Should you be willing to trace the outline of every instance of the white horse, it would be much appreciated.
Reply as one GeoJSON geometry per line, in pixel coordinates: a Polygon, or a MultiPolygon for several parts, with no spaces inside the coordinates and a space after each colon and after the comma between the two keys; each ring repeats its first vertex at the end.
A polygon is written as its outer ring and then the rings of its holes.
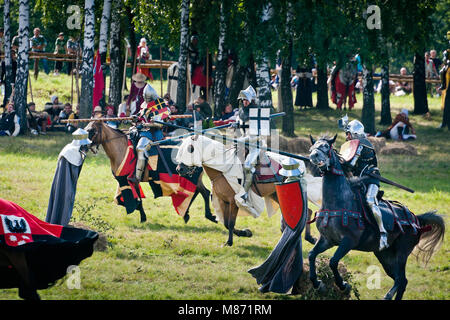
{"type": "MultiPolygon", "coordinates": [[[[252,235],[250,230],[239,230],[234,228],[236,219],[238,212],[245,213],[240,210],[235,201],[235,196],[243,193],[243,188],[239,182],[243,180],[243,174],[242,163],[238,156],[235,146],[228,147],[222,143],[214,140],[203,135],[195,135],[184,139],[178,149],[176,157],[176,161],[178,165],[177,169],[181,175],[190,174],[195,167],[203,167],[205,172],[211,180],[212,188],[212,201],[215,208],[216,215],[229,231],[229,237],[226,245],[232,245],[232,239],[233,233],[239,236],[245,236],[249,237],[252,235]]],[[[269,217],[276,213],[279,207],[274,183],[254,183],[249,193],[249,198],[258,214],[251,214],[256,218],[262,213],[265,207],[269,217]]],[[[313,176],[305,172],[303,177],[307,182],[307,195],[310,202],[319,207],[321,206],[322,194],[322,178],[313,176]]],[[[308,227],[304,238],[310,241],[314,241],[310,235],[308,227]]],[[[305,164],[301,162],[301,168],[305,171],[305,164]]],[[[275,160],[279,160],[274,157],[272,153],[267,153],[275,160]]]]}

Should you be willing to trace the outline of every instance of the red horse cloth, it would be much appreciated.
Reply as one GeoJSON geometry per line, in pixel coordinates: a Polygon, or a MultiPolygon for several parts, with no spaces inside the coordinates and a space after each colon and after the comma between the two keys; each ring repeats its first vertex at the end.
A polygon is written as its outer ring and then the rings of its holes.
{"type": "Polygon", "coordinates": [[[40,220],[16,204],[8,200],[0,199],[0,244],[4,243],[9,246],[14,247],[20,246],[29,243],[34,242],[36,236],[41,236],[60,237],[63,227],[59,225],[50,224],[40,220]]]}

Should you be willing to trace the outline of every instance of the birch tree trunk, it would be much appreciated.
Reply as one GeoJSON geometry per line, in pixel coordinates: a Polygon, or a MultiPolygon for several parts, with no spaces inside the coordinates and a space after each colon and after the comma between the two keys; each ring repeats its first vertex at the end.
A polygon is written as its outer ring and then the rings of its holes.
{"type": "Polygon", "coordinates": [[[104,82],[105,84],[102,97],[99,103],[102,108],[104,108],[106,104],[105,100],[106,78],[106,60],[108,41],[108,34],[109,36],[108,30],[110,21],[111,11],[111,6],[112,0],[104,0],[101,20],[99,40],[99,52],[101,60],[101,67],[102,69],[104,82]]]}
{"type": "Polygon", "coordinates": [[[372,67],[363,65],[363,77],[362,81],[363,89],[363,102],[362,117],[361,121],[364,126],[366,133],[375,134],[375,110],[374,91],[373,74],[372,67]]]}
{"type": "Polygon", "coordinates": [[[81,71],[82,76],[81,87],[80,112],[80,118],[88,118],[92,115],[93,92],[94,81],[93,76],[93,66],[94,48],[95,26],[94,0],[85,0],[85,23],[84,40],[81,71]]]}
{"type": "Polygon", "coordinates": [[[120,11],[122,3],[121,0],[114,0],[112,9],[111,18],[111,30],[110,53],[110,80],[109,99],[109,103],[113,105],[116,111],[122,99],[122,94],[121,90],[122,84],[122,78],[121,69],[122,67],[120,53],[120,11]]]}
{"type": "MultiPolygon", "coordinates": [[[[257,95],[259,102],[259,106],[264,107],[272,107],[273,105],[271,92],[270,87],[270,70],[268,61],[267,54],[263,51],[262,57],[257,58],[256,69],[257,95]]],[[[266,25],[270,24],[269,20],[272,19],[273,14],[273,10],[270,1],[265,7],[262,13],[261,22],[266,25]]]]}
{"type": "Polygon", "coordinates": [[[15,82],[15,79],[12,79],[12,67],[11,46],[11,42],[10,19],[10,0],[5,0],[4,5],[4,41],[5,63],[5,97],[4,101],[6,102],[9,97],[10,97],[12,89],[11,84],[15,82]]]}
{"type": "Polygon", "coordinates": [[[176,99],[178,107],[184,112],[186,108],[187,103],[186,99],[187,87],[187,60],[188,56],[189,34],[189,0],[182,0],[181,7],[181,22],[180,45],[180,50],[178,62],[178,72],[177,93],[177,97],[176,99]]]}
{"type": "Polygon", "coordinates": [[[99,51],[102,58],[102,67],[106,60],[107,47],[108,41],[108,27],[110,22],[111,10],[112,0],[104,0],[102,15],[101,20],[100,30],[99,47],[99,51]]]}
{"type": "Polygon", "coordinates": [[[256,65],[257,96],[259,103],[259,107],[273,107],[272,98],[270,87],[270,71],[267,57],[265,56],[260,58],[256,65]]]}
{"type": "Polygon", "coordinates": [[[27,101],[27,89],[29,52],[29,40],[28,36],[29,32],[29,0],[19,0],[19,35],[21,40],[18,51],[17,71],[16,75],[15,88],[14,101],[16,113],[20,118],[21,133],[26,133],[27,129],[26,109],[27,101]]]}
{"type": "Polygon", "coordinates": [[[228,21],[229,6],[227,6],[228,0],[222,0],[220,4],[220,13],[219,36],[218,53],[217,57],[216,72],[216,76],[214,84],[215,88],[214,97],[214,114],[219,116],[225,108],[226,103],[225,98],[225,93],[227,69],[227,57],[225,47],[225,41],[227,33],[228,21]]]}

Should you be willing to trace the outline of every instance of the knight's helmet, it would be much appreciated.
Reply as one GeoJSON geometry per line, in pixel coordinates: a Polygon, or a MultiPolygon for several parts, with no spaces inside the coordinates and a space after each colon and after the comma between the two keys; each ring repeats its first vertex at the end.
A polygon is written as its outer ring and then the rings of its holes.
{"type": "Polygon", "coordinates": [[[155,100],[159,98],[159,96],[156,91],[150,84],[146,84],[145,89],[144,87],[143,95],[145,102],[149,102],[155,100]]]}
{"type": "Polygon", "coordinates": [[[288,177],[289,180],[293,180],[297,177],[299,179],[302,174],[302,173],[299,168],[300,165],[298,161],[297,161],[292,158],[286,158],[281,161],[282,169],[279,170],[280,175],[285,176],[283,177],[288,177]]]}
{"type": "Polygon", "coordinates": [[[349,133],[350,133],[352,138],[355,139],[359,138],[360,137],[366,137],[366,135],[364,131],[364,127],[362,123],[358,120],[351,120],[353,121],[349,122],[345,129],[346,134],[349,133]]]}
{"type": "Polygon", "coordinates": [[[88,134],[89,135],[87,131],[81,128],[78,129],[72,133],[73,139],[72,143],[71,144],[75,146],[79,146],[88,145],[92,143],[88,138],[88,134]]]}
{"type": "Polygon", "coordinates": [[[243,99],[247,100],[251,102],[256,100],[256,92],[254,88],[250,85],[249,86],[246,90],[241,90],[238,96],[238,100],[243,100],[243,99]]]}

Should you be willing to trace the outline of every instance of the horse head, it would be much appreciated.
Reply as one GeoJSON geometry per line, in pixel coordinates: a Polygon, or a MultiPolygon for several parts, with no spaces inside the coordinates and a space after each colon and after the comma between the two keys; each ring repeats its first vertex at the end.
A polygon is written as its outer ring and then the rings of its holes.
{"type": "Polygon", "coordinates": [[[202,135],[194,135],[184,139],[179,147],[176,158],[176,162],[179,164],[177,170],[185,171],[189,169],[193,171],[197,167],[201,167],[204,165],[210,167],[216,167],[225,164],[225,148],[222,143],[202,135]]]}
{"type": "Polygon", "coordinates": [[[88,137],[91,142],[92,142],[89,148],[95,155],[98,151],[99,146],[103,141],[103,129],[102,131],[103,122],[99,121],[92,121],[88,123],[88,124],[85,128],[85,129],[88,133],[88,137]],[[93,149],[96,148],[95,150],[93,149]]]}
{"type": "Polygon", "coordinates": [[[337,138],[337,134],[332,138],[327,136],[323,136],[316,140],[310,135],[312,145],[310,149],[310,160],[312,164],[318,167],[320,171],[325,173],[335,166],[336,159],[334,150],[333,145],[337,138]]]}
{"type": "Polygon", "coordinates": [[[192,175],[196,168],[202,166],[202,150],[201,145],[199,142],[198,135],[194,135],[183,139],[181,144],[178,149],[176,157],[176,162],[178,163],[177,168],[178,173],[183,176],[192,175]]]}

